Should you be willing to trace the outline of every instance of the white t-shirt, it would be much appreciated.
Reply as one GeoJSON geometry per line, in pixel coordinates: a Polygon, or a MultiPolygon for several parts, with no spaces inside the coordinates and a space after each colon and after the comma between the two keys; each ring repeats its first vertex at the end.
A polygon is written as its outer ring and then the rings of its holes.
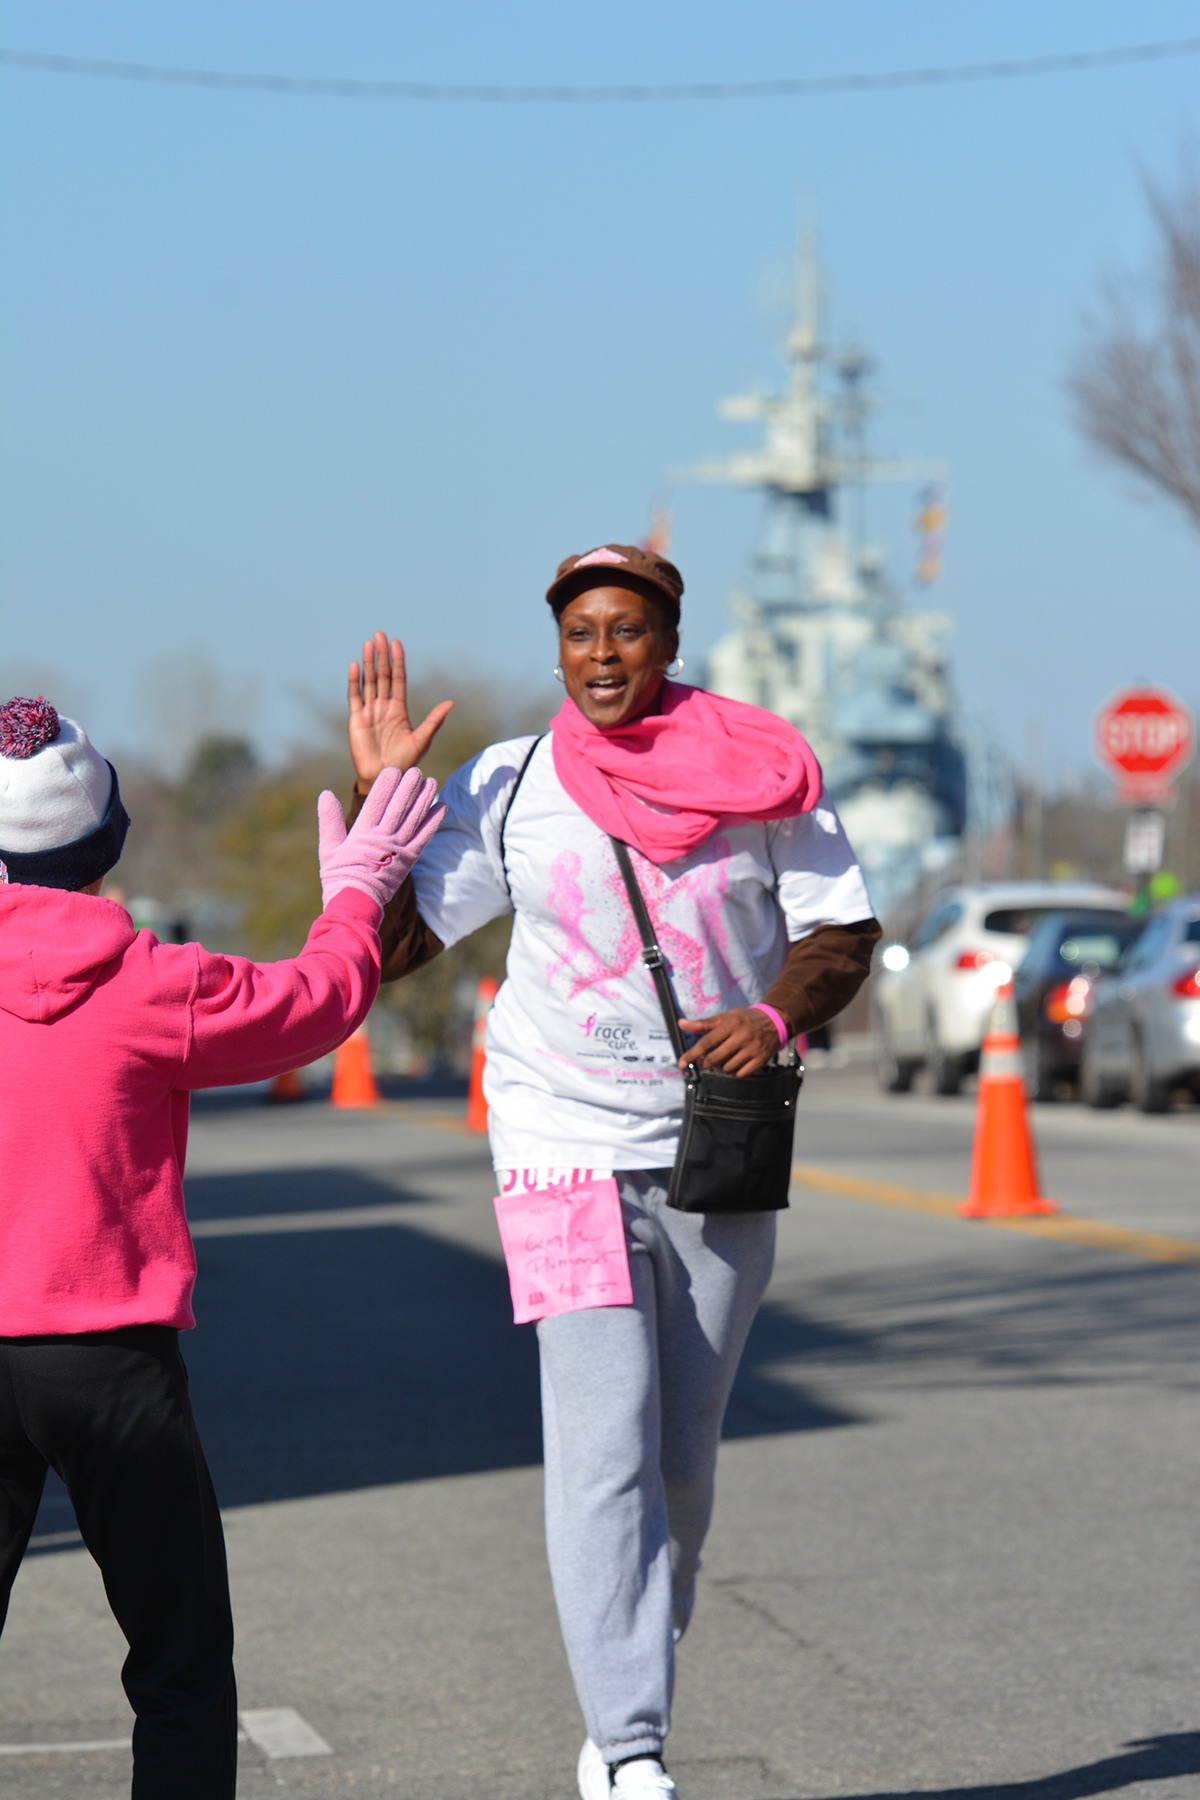
{"type": "MultiPolygon", "coordinates": [[[[493,1158],[499,1168],[558,1166],[604,1169],[663,1167],[674,1161],[684,1090],[611,842],[562,788],[548,735],[539,743],[508,813],[502,866],[499,831],[532,736],[493,745],[454,773],[441,793],[448,815],[413,870],[420,915],[448,947],[505,912],[516,911],[506,976],[487,1022],[485,1081],[493,1158]]],[[[730,817],[693,853],[659,867],[633,849],[632,859],[684,1017],[702,1017],[759,1000],[781,969],[788,946],[822,924],[864,921],[873,911],[862,876],[833,807],[823,802],[811,813],[767,824],[730,817]]]]}

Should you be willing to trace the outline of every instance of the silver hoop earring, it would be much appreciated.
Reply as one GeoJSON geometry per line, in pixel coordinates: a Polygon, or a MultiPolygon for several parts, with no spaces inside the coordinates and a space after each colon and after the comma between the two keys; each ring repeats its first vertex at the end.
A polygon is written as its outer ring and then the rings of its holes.
{"type": "Polygon", "coordinates": [[[556,666],[553,671],[554,678],[561,683],[564,683],[564,678],[561,666],[556,666]]]}
{"type": "Polygon", "coordinates": [[[664,674],[669,677],[677,676],[681,671],[684,666],[684,660],[682,656],[678,656],[674,659],[676,667],[673,668],[668,665],[664,667],[664,674]]]}

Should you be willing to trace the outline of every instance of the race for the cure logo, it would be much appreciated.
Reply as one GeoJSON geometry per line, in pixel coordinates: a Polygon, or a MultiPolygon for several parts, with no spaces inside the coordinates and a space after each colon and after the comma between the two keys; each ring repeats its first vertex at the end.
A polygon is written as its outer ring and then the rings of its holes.
{"type": "Polygon", "coordinates": [[[591,1041],[618,1052],[628,1048],[634,1037],[634,1026],[630,1023],[617,1021],[613,1022],[601,1022],[596,1014],[592,1013],[583,1021],[579,1022],[580,1028],[591,1041]]]}

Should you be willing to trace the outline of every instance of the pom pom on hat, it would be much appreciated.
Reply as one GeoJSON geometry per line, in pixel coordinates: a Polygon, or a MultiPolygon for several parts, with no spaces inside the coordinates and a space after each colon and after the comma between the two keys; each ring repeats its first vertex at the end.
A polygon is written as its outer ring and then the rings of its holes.
{"type": "Polygon", "coordinates": [[[92,746],[82,726],[44,701],[19,697],[0,707],[0,859],[7,867],[8,884],[80,889],[109,871],[119,859],[128,823],[114,769],[92,746]]]}
{"type": "Polygon", "coordinates": [[[27,759],[59,736],[60,720],[55,708],[40,696],[36,699],[15,696],[0,708],[0,755],[14,759],[27,759]]]}

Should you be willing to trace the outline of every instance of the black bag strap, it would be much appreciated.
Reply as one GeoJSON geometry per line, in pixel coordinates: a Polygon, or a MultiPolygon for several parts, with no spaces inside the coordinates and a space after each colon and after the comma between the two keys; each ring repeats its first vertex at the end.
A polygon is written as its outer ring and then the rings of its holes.
{"type": "MultiPolygon", "coordinates": [[[[663,1015],[677,1058],[682,1058],[689,1048],[680,1025],[680,1015],[661,950],[657,943],[652,922],[625,843],[609,835],[643,944],[642,959],[652,976],[663,1015]]],[[[799,1061],[794,1044],[790,1044],[772,1060],[783,1067],[796,1067],[799,1061]]]]}
{"type": "Polygon", "coordinates": [[[677,1058],[687,1055],[688,1046],[679,1023],[680,1017],[661,950],[657,943],[652,922],[625,842],[609,835],[643,944],[642,959],[652,977],[668,1032],[677,1058]]]}
{"type": "Polygon", "coordinates": [[[518,791],[535,753],[546,734],[542,733],[534,740],[522,763],[508,798],[501,820],[499,834],[499,854],[505,886],[511,901],[512,895],[505,860],[505,835],[508,818],[518,791]]]}

